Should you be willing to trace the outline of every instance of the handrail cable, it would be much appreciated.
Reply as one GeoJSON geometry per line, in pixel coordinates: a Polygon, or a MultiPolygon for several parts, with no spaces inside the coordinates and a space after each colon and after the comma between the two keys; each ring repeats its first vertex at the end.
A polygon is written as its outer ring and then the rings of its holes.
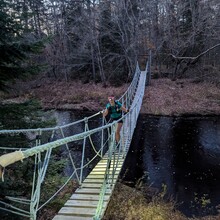
{"type": "MultiPolygon", "coordinates": [[[[104,181],[101,190],[98,205],[94,219],[100,219],[104,198],[107,188],[111,187],[113,183],[115,173],[117,169],[120,157],[126,157],[126,148],[130,143],[140,109],[144,93],[144,88],[146,77],[140,82],[141,71],[137,62],[135,73],[132,81],[126,92],[122,96],[119,100],[130,110],[128,114],[123,114],[122,118],[117,121],[109,123],[102,119],[102,126],[93,129],[89,129],[88,120],[101,114],[101,112],[99,112],[83,119],[61,126],[46,128],[7,130],[0,130],[0,134],[6,134],[11,135],[29,132],[36,132],[36,146],[30,147],[23,147],[16,151],[0,156],[0,165],[4,168],[18,161],[20,161],[30,157],[35,156],[35,165],[33,175],[33,181],[32,186],[31,199],[18,198],[9,196],[5,197],[11,201],[25,204],[30,206],[29,212],[11,205],[4,207],[0,207],[1,210],[7,211],[27,217],[33,220],[36,220],[37,216],[37,212],[47,204],[68,184],[71,179],[75,176],[80,185],[82,182],[84,168],[91,164],[94,159],[102,157],[104,152],[108,152],[108,158],[104,181]],[[63,145],[66,147],[68,155],[72,165],[73,171],[66,181],[51,197],[42,204],[40,202],[41,186],[45,178],[47,169],[51,158],[52,150],[63,145]],[[95,154],[87,163],[84,163],[85,154],[83,153],[81,160],[81,166],[77,167],[71,154],[69,144],[73,142],[83,140],[83,151],[85,151],[85,146],[87,138],[95,154]],[[80,133],[75,134],[65,137],[63,129],[77,124],[84,122],[84,131],[80,133]],[[124,120],[125,122],[122,131],[121,144],[116,147],[115,140],[115,127],[119,120],[124,120]],[[52,131],[51,137],[50,139],[52,140],[56,131],[59,131],[61,135],[60,139],[50,142],[42,144],[41,141],[42,133],[46,131],[52,131]],[[97,150],[92,140],[91,135],[100,133],[101,131],[101,147],[97,150]],[[116,150],[118,153],[117,157],[115,154],[116,150]],[[138,85],[142,83],[142,88],[138,85]],[[40,155],[45,152],[44,156],[40,155]],[[78,176],[78,170],[80,174],[78,176]],[[12,209],[17,211],[10,210],[12,209]]],[[[145,74],[146,75],[149,67],[147,63],[145,74]]],[[[0,201],[0,204],[6,205],[7,203],[0,201]]],[[[19,148],[13,147],[13,150],[19,148]]]]}

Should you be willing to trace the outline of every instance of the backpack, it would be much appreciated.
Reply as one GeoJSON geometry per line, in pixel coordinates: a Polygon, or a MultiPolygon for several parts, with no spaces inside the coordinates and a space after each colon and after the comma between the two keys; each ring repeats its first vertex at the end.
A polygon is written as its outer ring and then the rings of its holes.
{"type": "Polygon", "coordinates": [[[118,101],[115,101],[115,106],[111,106],[111,104],[108,108],[109,114],[112,114],[114,108],[115,110],[116,108],[116,112],[122,114],[122,110],[119,108],[119,104],[118,101]]]}

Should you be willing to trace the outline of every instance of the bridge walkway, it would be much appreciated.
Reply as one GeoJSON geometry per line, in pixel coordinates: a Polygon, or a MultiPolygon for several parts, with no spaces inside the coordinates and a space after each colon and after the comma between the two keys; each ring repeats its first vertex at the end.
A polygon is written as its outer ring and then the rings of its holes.
{"type": "MultiPolygon", "coordinates": [[[[0,130],[0,135],[11,139],[10,147],[6,146],[0,146],[0,172],[2,180],[11,181],[10,175],[4,175],[5,169],[18,169],[19,173],[24,166],[31,165],[30,171],[32,175],[31,192],[27,192],[24,196],[10,195],[5,195],[6,200],[0,202],[0,210],[22,216],[33,220],[37,220],[39,211],[48,204],[58,195],[71,180],[76,180],[80,186],[73,194],[60,210],[53,220],[61,220],[75,219],[79,220],[88,219],[99,220],[103,217],[127,155],[142,103],[145,90],[146,80],[149,76],[150,63],[148,61],[145,71],[141,71],[137,62],[135,73],[132,81],[126,92],[122,96],[119,100],[130,112],[122,116],[123,124],[121,132],[121,143],[116,146],[115,141],[115,132],[117,121],[107,124],[103,118],[101,126],[90,129],[89,122],[95,117],[101,117],[101,111],[95,114],[86,118],[63,125],[54,127],[44,128],[33,128],[9,130],[0,130]],[[44,193],[44,198],[42,198],[42,191],[47,189],[44,183],[49,180],[47,169],[57,162],[56,158],[60,158],[55,149],[61,149],[65,149],[65,153],[63,156],[66,162],[70,164],[71,173],[64,177],[54,188],[55,192],[48,192],[48,195],[44,193]],[[13,137],[21,137],[27,137],[27,143],[23,146],[16,146],[13,137]],[[80,150],[81,161],[77,158],[71,148],[77,145],[81,145],[80,150]],[[92,165],[95,159],[99,162],[85,179],[84,178],[87,172],[87,167],[92,165]],[[90,150],[95,154],[92,159],[86,160],[86,152],[90,150]],[[94,142],[94,138],[99,138],[100,142],[94,142]],[[53,139],[56,134],[58,138],[53,139]]],[[[24,184],[26,180],[24,177],[24,184]]],[[[14,178],[16,184],[16,178],[14,178]]]]}
{"type": "MultiPolygon", "coordinates": [[[[106,152],[104,156],[82,183],[81,187],[76,190],[70,198],[64,205],[53,219],[54,220],[92,220],[96,213],[97,208],[99,201],[103,183],[105,178],[106,169],[108,165],[109,153],[110,152],[106,152]]],[[[130,137],[123,135],[123,140],[122,147],[113,152],[114,156],[118,158],[117,165],[116,169],[114,169],[115,164],[111,163],[109,176],[114,172],[113,178],[108,185],[106,191],[102,208],[102,216],[106,209],[109,202],[117,180],[121,170],[130,146],[130,140],[127,139],[130,137]],[[124,148],[124,155],[119,151],[124,148]]],[[[145,81],[146,73],[144,70],[140,75],[139,83],[136,94],[141,94],[138,90],[143,90],[144,85],[145,81]]],[[[125,129],[122,131],[126,131],[126,126],[129,126],[131,117],[124,122],[125,129]]],[[[139,97],[136,95],[134,99],[133,103],[136,103],[136,101],[139,97]]]]}

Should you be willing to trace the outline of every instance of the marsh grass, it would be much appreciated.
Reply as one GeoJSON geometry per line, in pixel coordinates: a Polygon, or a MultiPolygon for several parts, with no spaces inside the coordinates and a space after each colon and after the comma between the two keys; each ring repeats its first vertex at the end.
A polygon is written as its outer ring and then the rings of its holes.
{"type": "Polygon", "coordinates": [[[141,191],[136,189],[137,188],[132,188],[121,183],[118,183],[116,186],[104,218],[104,220],[117,220],[115,219],[122,220],[167,220],[171,219],[180,220],[186,219],[178,212],[174,211],[174,202],[165,202],[161,195],[155,196],[153,198],[149,198],[146,194],[141,191]]]}
{"type": "Polygon", "coordinates": [[[180,211],[176,210],[176,203],[171,199],[164,199],[164,193],[154,194],[153,196],[149,196],[147,191],[150,190],[150,186],[147,190],[142,190],[130,187],[125,185],[121,183],[117,183],[109,204],[105,214],[103,220],[219,220],[220,216],[209,216],[198,218],[188,218],[181,213],[180,211]]]}

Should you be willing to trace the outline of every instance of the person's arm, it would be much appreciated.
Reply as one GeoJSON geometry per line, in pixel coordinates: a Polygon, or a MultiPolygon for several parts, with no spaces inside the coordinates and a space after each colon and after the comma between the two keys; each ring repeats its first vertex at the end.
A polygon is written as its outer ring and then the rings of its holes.
{"type": "Polygon", "coordinates": [[[121,110],[124,111],[126,113],[128,113],[130,111],[127,109],[123,106],[122,105],[121,110]]]}
{"type": "Polygon", "coordinates": [[[117,103],[119,106],[120,110],[126,113],[128,113],[130,111],[121,104],[123,103],[118,102],[117,103]]]}
{"type": "Polygon", "coordinates": [[[106,117],[108,114],[108,109],[106,108],[103,112],[103,117],[106,117]]]}

